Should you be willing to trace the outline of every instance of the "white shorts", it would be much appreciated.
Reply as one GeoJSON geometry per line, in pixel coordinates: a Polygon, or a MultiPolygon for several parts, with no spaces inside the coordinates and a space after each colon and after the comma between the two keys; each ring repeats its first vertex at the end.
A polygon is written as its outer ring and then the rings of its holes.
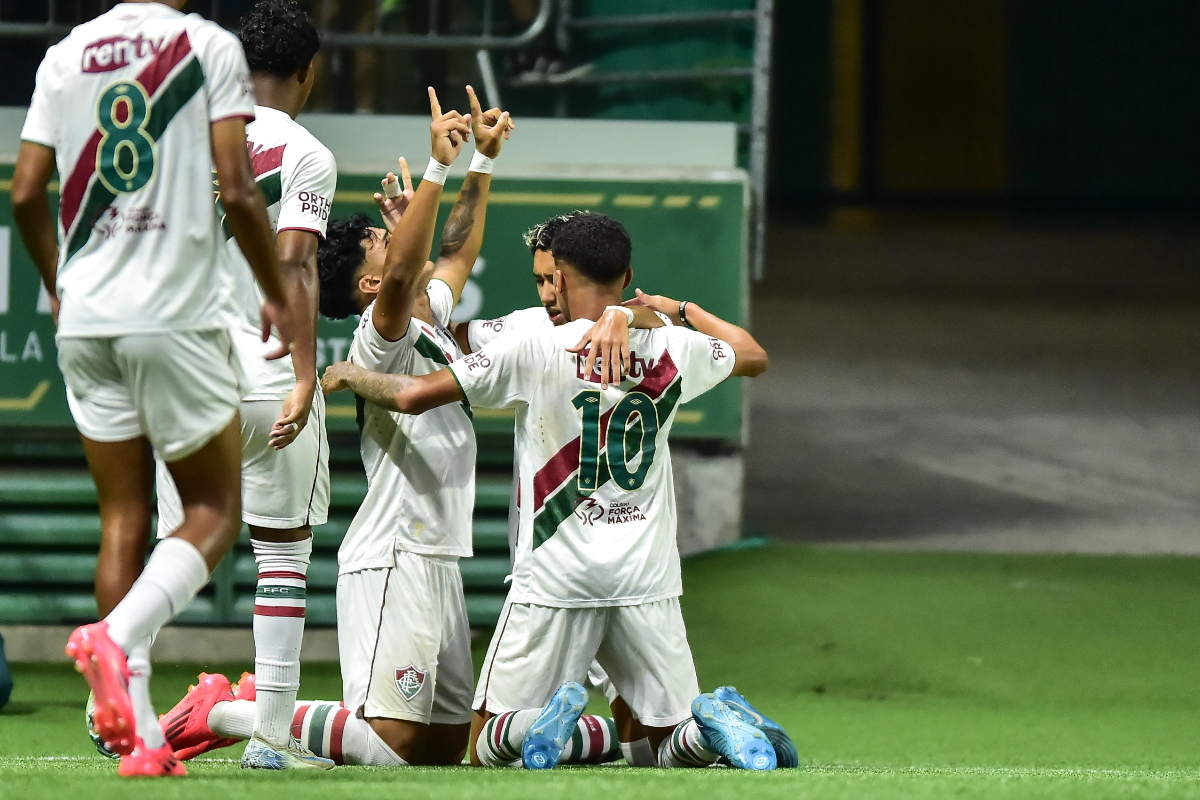
{"type": "Polygon", "coordinates": [[[591,686],[593,690],[598,691],[603,695],[610,706],[619,696],[614,685],[608,675],[599,664],[598,662],[593,661],[588,670],[587,677],[587,683],[591,686]]]}
{"type": "Polygon", "coordinates": [[[474,707],[496,713],[543,707],[563,681],[583,681],[594,658],[607,673],[615,693],[624,699],[639,722],[649,727],[669,727],[691,717],[690,704],[700,692],[678,597],[638,605],[589,608],[556,608],[515,603],[507,604],[491,641],[480,676],[474,707]]]}
{"type": "Polygon", "coordinates": [[[470,647],[470,632],[460,570],[456,559],[432,557],[396,550],[393,569],[365,569],[339,576],[337,584],[337,615],[344,706],[363,718],[385,718],[437,724],[460,724],[470,722],[474,672],[470,647]]]}
{"type": "Polygon", "coordinates": [[[97,338],[62,337],[58,341],[58,364],[66,382],[68,404],[79,431],[89,439],[100,442],[119,442],[146,436],[158,456],[171,463],[196,453],[228,425],[238,408],[240,371],[235,361],[228,333],[222,329],[97,338]]]}
{"type": "MultiPolygon", "coordinates": [[[[281,450],[276,450],[267,443],[273,423],[282,415],[282,400],[251,400],[240,402],[242,450],[242,518],[245,523],[259,527],[283,530],[323,524],[327,521],[329,502],[329,450],[325,420],[325,405],[319,388],[315,395],[308,423],[293,442],[281,450]]],[[[163,538],[171,534],[183,522],[183,511],[178,492],[164,463],[160,460],[157,465],[158,537],[163,538]]]]}

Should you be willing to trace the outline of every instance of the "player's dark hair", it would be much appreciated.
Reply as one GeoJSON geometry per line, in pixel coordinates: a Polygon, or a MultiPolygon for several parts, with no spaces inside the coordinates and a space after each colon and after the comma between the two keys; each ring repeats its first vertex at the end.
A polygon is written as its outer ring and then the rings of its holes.
{"type": "Polygon", "coordinates": [[[240,38],[249,68],[253,72],[267,73],[278,78],[289,78],[311,63],[320,46],[320,36],[310,17],[292,0],[260,0],[241,22],[240,38]]]}
{"type": "Polygon", "coordinates": [[[333,220],[328,225],[325,239],[320,243],[317,256],[321,314],[331,319],[343,319],[360,311],[355,299],[356,276],[366,257],[364,242],[370,235],[371,220],[364,214],[360,213],[349,217],[333,220]]]}
{"type": "Polygon", "coordinates": [[[622,279],[630,266],[632,245],[627,231],[619,222],[605,215],[591,212],[581,212],[564,222],[555,234],[552,243],[552,251],[556,262],[561,261],[568,264],[590,280],[598,284],[607,285],[622,279]]]}
{"type": "Polygon", "coordinates": [[[556,215],[534,226],[525,233],[523,238],[526,245],[532,253],[543,251],[551,251],[554,236],[564,223],[584,212],[574,211],[567,214],[556,215]]]}

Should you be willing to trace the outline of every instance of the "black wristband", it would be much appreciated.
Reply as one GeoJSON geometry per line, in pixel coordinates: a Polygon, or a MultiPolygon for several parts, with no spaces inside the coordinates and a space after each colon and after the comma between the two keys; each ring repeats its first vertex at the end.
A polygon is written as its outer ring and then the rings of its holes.
{"type": "Polygon", "coordinates": [[[686,307],[690,301],[684,301],[680,302],[679,310],[679,314],[681,322],[684,326],[692,330],[696,330],[694,326],[688,321],[686,314],[686,307]]]}

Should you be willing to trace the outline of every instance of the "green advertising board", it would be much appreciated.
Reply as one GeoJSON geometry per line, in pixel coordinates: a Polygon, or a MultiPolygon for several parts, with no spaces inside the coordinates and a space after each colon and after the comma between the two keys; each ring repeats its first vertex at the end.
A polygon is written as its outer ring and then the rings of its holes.
{"type": "MultiPolygon", "coordinates": [[[[539,303],[531,273],[531,258],[520,237],[525,230],[549,216],[581,208],[604,212],[623,222],[633,238],[634,285],[648,292],[692,300],[726,319],[745,321],[746,185],[740,173],[725,172],[725,179],[680,181],[588,178],[522,178],[498,176],[493,185],[482,252],[455,318],[494,317],[539,303]]],[[[57,368],[53,326],[36,272],[13,225],[10,193],[12,166],[0,164],[0,428],[71,427],[62,378],[57,368]]],[[[741,440],[743,405],[740,379],[734,379],[680,409],[674,429],[678,438],[741,440]]],[[[371,195],[378,186],[378,176],[341,175],[332,211],[334,218],[361,211],[378,217],[371,195]]],[[[345,357],[355,326],[354,318],[338,322],[321,319],[318,358],[322,365],[345,357]]],[[[354,430],[352,396],[343,394],[330,398],[329,429],[354,430]]],[[[511,413],[480,411],[474,419],[480,432],[512,432],[511,413]]],[[[451,178],[443,198],[439,228],[454,201],[459,181],[451,178]]]]}

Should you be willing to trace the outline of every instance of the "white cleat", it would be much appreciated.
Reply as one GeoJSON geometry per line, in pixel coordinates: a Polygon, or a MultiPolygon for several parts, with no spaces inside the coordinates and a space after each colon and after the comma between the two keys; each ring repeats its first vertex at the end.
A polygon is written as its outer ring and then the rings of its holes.
{"type": "Polygon", "coordinates": [[[280,770],[330,770],[335,766],[332,760],[317,756],[300,744],[295,738],[291,739],[287,747],[279,748],[273,746],[256,734],[248,741],[241,760],[241,767],[249,769],[280,770]]]}

